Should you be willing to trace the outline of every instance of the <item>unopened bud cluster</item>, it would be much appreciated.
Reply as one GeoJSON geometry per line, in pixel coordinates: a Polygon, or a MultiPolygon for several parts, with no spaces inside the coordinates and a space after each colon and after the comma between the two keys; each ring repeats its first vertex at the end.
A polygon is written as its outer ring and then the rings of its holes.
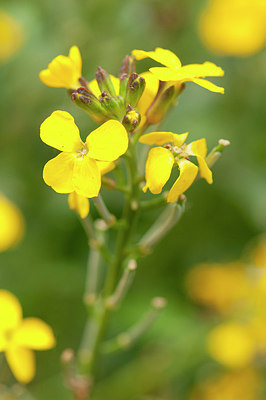
{"type": "Polygon", "coordinates": [[[133,56],[126,56],[121,66],[119,78],[119,89],[116,87],[114,79],[103,68],[98,67],[95,77],[100,93],[99,97],[91,90],[90,85],[84,78],[80,78],[81,87],[71,91],[71,97],[73,102],[88,113],[96,122],[101,123],[111,119],[116,119],[122,122],[131,133],[139,125],[141,117],[136,108],[141,97],[145,89],[145,79],[135,72],[135,62],[133,56]]]}

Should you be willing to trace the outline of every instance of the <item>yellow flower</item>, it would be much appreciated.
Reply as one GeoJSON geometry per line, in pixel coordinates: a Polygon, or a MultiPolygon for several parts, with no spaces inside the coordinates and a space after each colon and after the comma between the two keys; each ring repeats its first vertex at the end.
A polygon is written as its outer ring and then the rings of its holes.
{"type": "Polygon", "coordinates": [[[208,349],[211,356],[216,360],[227,367],[236,368],[241,368],[247,366],[252,362],[256,349],[256,342],[250,333],[248,328],[234,322],[226,322],[214,328],[210,333],[208,339],[208,349]]]}
{"type": "Polygon", "coordinates": [[[21,46],[24,40],[25,36],[22,26],[12,17],[8,14],[2,10],[0,10],[0,63],[10,58],[21,46]]]}
{"type": "Polygon", "coordinates": [[[82,74],[82,63],[81,56],[79,50],[77,46],[72,46],[69,52],[69,55],[67,56],[60,55],[53,59],[51,63],[49,63],[48,68],[40,72],[39,77],[42,82],[48,86],[57,88],[62,87],[68,89],[75,89],[80,86],[79,79],[82,74]]]}
{"type": "MultiPolygon", "coordinates": [[[[70,193],[68,197],[68,203],[71,210],[76,210],[79,215],[82,219],[86,218],[89,212],[90,206],[88,198],[84,197],[85,196],[80,195],[74,191],[74,192],[70,193]]],[[[115,167],[115,163],[113,162],[102,162],[98,161],[97,164],[101,174],[102,175],[109,172],[110,171],[115,167]]]]}
{"type": "Polygon", "coordinates": [[[224,89],[217,86],[205,79],[201,79],[207,76],[214,77],[219,76],[223,76],[224,72],[221,68],[210,62],[206,62],[202,64],[190,64],[185,66],[181,66],[181,62],[177,56],[169,50],[160,48],[156,48],[155,51],[151,51],[133,50],[132,53],[138,61],[148,57],[164,65],[166,67],[154,67],[149,69],[160,81],[184,82],[191,81],[211,91],[219,93],[224,93],[224,89]]]}
{"type": "Polygon", "coordinates": [[[113,161],[117,159],[126,152],[128,145],[128,136],[126,131],[122,124],[114,119],[106,122],[87,136],[85,144],[81,140],[79,131],[72,116],[68,113],[63,111],[55,111],[41,124],[41,138],[43,142],[57,149],[62,151],[59,155],[46,163],[43,172],[43,177],[46,184],[50,186],[58,193],[72,193],[74,190],[78,194],[88,198],[94,197],[98,195],[101,185],[101,173],[96,161],[113,161]]]}
{"type": "Polygon", "coordinates": [[[5,197],[0,193],[0,252],[4,251],[16,244],[20,241],[24,234],[24,230],[25,226],[24,219],[19,209],[5,197]]]}
{"type": "Polygon", "coordinates": [[[153,194],[157,194],[161,192],[163,187],[170,177],[173,166],[177,165],[180,172],[179,176],[169,192],[167,199],[168,202],[175,202],[181,194],[185,192],[192,184],[198,173],[198,167],[189,160],[189,156],[196,156],[199,164],[200,176],[206,179],[210,185],[212,182],[212,172],[208,167],[205,158],[207,153],[206,140],[202,139],[193,142],[188,145],[184,144],[188,133],[180,134],[179,135],[171,132],[152,132],[140,137],[139,142],[151,145],[162,145],[167,143],[167,146],[152,148],[149,152],[146,164],[145,174],[146,184],[142,191],[146,192],[148,188],[153,194]],[[170,146],[169,142],[173,143],[170,146]]]}
{"type": "Polygon", "coordinates": [[[14,375],[19,382],[26,383],[32,380],[35,374],[35,363],[34,352],[31,350],[46,350],[54,347],[55,341],[52,329],[45,323],[39,319],[35,318],[28,318],[22,319],[22,311],[21,306],[17,298],[12,294],[5,290],[0,290],[0,351],[4,352],[8,363],[14,375]]]}
{"type": "Polygon", "coordinates": [[[263,48],[265,44],[266,5],[264,0],[211,0],[200,16],[198,27],[200,36],[205,45],[211,50],[221,55],[242,56],[248,56],[257,52],[263,48]]]}

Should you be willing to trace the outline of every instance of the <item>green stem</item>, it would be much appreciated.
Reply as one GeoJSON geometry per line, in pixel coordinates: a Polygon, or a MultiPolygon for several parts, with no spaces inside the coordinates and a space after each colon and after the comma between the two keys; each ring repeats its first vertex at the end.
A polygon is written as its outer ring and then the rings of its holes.
{"type": "Polygon", "coordinates": [[[94,340],[92,352],[89,364],[87,365],[86,372],[90,375],[94,375],[97,362],[100,350],[100,345],[105,334],[110,314],[112,310],[109,308],[107,299],[113,294],[119,272],[121,268],[126,255],[125,249],[130,239],[135,220],[137,216],[139,207],[138,208],[140,193],[139,185],[135,183],[137,179],[137,170],[136,165],[137,165],[135,144],[133,140],[131,141],[126,160],[127,161],[130,189],[130,193],[127,195],[123,213],[123,218],[126,222],[126,224],[122,225],[118,233],[117,242],[117,246],[113,263],[110,266],[103,292],[103,297],[102,308],[98,320],[98,328],[94,340]]]}
{"type": "Polygon", "coordinates": [[[102,351],[104,353],[112,353],[129,347],[137,341],[148,329],[152,324],[166,304],[166,299],[159,297],[152,299],[151,308],[144,317],[127,331],[120,334],[113,339],[111,339],[103,344],[102,351]]]}
{"type": "Polygon", "coordinates": [[[115,309],[119,304],[126,294],[133,280],[137,266],[137,264],[135,260],[134,259],[130,259],[116,288],[114,293],[107,300],[107,306],[111,309],[115,309]]]}
{"type": "Polygon", "coordinates": [[[167,200],[168,192],[166,191],[161,195],[159,196],[146,201],[140,202],[140,207],[141,211],[148,211],[159,208],[159,207],[167,205],[167,200]]]}
{"type": "Polygon", "coordinates": [[[206,158],[207,165],[211,168],[220,157],[225,148],[226,147],[230,145],[230,143],[228,140],[220,139],[217,146],[213,148],[206,158]]]}
{"type": "Polygon", "coordinates": [[[110,226],[115,222],[115,217],[110,213],[105,204],[100,194],[98,196],[93,198],[93,201],[99,213],[109,227],[110,226]]]}
{"type": "Polygon", "coordinates": [[[186,199],[184,195],[181,195],[176,203],[169,203],[167,207],[163,211],[162,213],[150,228],[145,234],[140,241],[138,245],[140,251],[143,255],[149,253],[154,246],[175,226],[180,219],[184,212],[185,208],[186,199]]]}

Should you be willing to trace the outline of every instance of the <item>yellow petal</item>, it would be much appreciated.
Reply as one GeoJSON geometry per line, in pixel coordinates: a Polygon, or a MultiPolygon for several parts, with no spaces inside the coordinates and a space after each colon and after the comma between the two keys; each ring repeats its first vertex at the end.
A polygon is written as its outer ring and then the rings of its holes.
{"type": "Polygon", "coordinates": [[[148,156],[145,169],[145,174],[146,184],[143,190],[145,193],[148,188],[154,194],[160,193],[163,187],[168,180],[170,176],[174,161],[174,157],[170,151],[161,147],[157,147],[150,150],[148,156]]]}
{"type": "Polygon", "coordinates": [[[236,323],[229,322],[218,326],[211,331],[208,340],[208,348],[211,355],[215,360],[228,367],[237,368],[241,368],[251,364],[255,351],[255,342],[249,334],[248,329],[236,323]]]}
{"type": "Polygon", "coordinates": [[[150,106],[154,99],[157,93],[159,86],[159,81],[152,73],[148,72],[145,72],[140,75],[141,76],[145,79],[145,83],[146,83],[144,91],[139,101],[137,106],[137,110],[141,115],[141,125],[143,124],[144,116],[147,110],[150,106]]]}
{"type": "Polygon", "coordinates": [[[206,183],[212,184],[213,182],[212,172],[209,168],[204,158],[200,156],[197,157],[197,158],[199,166],[200,176],[206,180],[208,182],[206,183]]]}
{"type": "Polygon", "coordinates": [[[6,290],[0,290],[0,332],[11,330],[16,328],[20,322],[22,318],[22,309],[20,304],[18,300],[13,294],[6,290]]]}
{"type": "Polygon", "coordinates": [[[86,218],[89,212],[90,206],[89,200],[85,197],[78,194],[75,192],[73,192],[69,194],[68,199],[68,203],[71,210],[76,210],[82,219],[86,218]]]}
{"type": "Polygon", "coordinates": [[[179,163],[180,174],[178,178],[174,184],[169,192],[167,199],[167,202],[173,202],[177,201],[178,197],[183,193],[190,187],[197,175],[198,171],[198,167],[192,163],[186,160],[181,160],[179,163]]]}
{"type": "Polygon", "coordinates": [[[188,133],[188,132],[181,134],[175,134],[171,132],[152,132],[147,134],[140,137],[139,142],[151,145],[162,145],[168,143],[172,143],[176,146],[181,146],[185,141],[187,137],[188,133]]]}
{"type": "Polygon", "coordinates": [[[115,120],[109,120],[103,124],[95,130],[87,137],[86,142],[88,146],[89,152],[89,156],[100,161],[114,161],[127,151],[128,145],[128,137],[127,132],[123,125],[119,122],[115,120]]]}
{"type": "Polygon", "coordinates": [[[186,146],[186,150],[185,150],[189,155],[193,155],[198,157],[197,158],[199,166],[200,176],[206,180],[209,184],[213,184],[212,172],[209,168],[205,160],[206,155],[207,153],[207,149],[206,140],[204,139],[200,139],[198,140],[193,142],[186,146]]]}
{"type": "Polygon", "coordinates": [[[42,141],[48,145],[62,151],[67,152],[71,152],[75,150],[80,147],[81,143],[80,135],[79,130],[74,121],[74,119],[68,112],[57,110],[52,113],[42,124],[40,130],[40,136],[42,141]]]}
{"type": "Polygon", "coordinates": [[[179,59],[174,53],[169,50],[161,48],[156,48],[155,51],[150,51],[148,52],[140,50],[133,50],[132,53],[138,61],[148,57],[170,68],[177,68],[181,67],[181,63],[179,59]]]}
{"type": "Polygon", "coordinates": [[[0,194],[0,253],[15,245],[21,240],[24,234],[25,228],[25,224],[23,216],[18,208],[10,201],[4,196],[0,194]]]}
{"type": "Polygon", "coordinates": [[[222,87],[220,87],[207,80],[203,79],[198,79],[194,78],[196,79],[191,79],[191,81],[208,90],[213,92],[218,93],[224,94],[224,88],[222,87]]]}
{"type": "Polygon", "coordinates": [[[74,191],[73,178],[73,172],[74,168],[75,158],[72,153],[65,153],[63,152],[54,158],[48,161],[44,167],[43,174],[43,178],[46,184],[52,187],[56,192],[61,193],[70,193],[74,191]]]}
{"type": "Polygon", "coordinates": [[[77,76],[75,64],[73,62],[70,58],[62,55],[58,55],[48,66],[48,68],[51,72],[51,73],[54,77],[55,82],[61,83],[61,87],[65,87],[65,88],[69,89],[76,85],[76,81],[78,80],[79,76],[77,76]]]}
{"type": "Polygon", "coordinates": [[[39,76],[40,80],[46,85],[50,87],[55,87],[57,88],[64,87],[64,83],[58,79],[54,77],[54,76],[49,69],[45,69],[45,70],[40,71],[39,76]]]}
{"type": "Polygon", "coordinates": [[[103,175],[109,172],[115,168],[115,162],[111,162],[97,161],[97,165],[100,171],[101,175],[103,175]]]}
{"type": "MultiPolygon", "coordinates": [[[[99,97],[101,95],[101,91],[100,90],[96,79],[93,80],[89,82],[89,87],[91,91],[95,94],[95,96],[99,97]]],[[[112,75],[110,75],[111,80],[113,84],[116,94],[119,95],[120,82],[118,78],[112,75]]]]}
{"type": "Polygon", "coordinates": [[[91,158],[88,155],[82,158],[77,158],[74,165],[73,178],[74,190],[80,195],[85,197],[90,198],[98,196],[99,191],[101,186],[101,176],[100,171],[95,160],[91,158]]]}
{"type": "Polygon", "coordinates": [[[44,350],[49,349],[55,346],[55,339],[51,327],[41,320],[37,318],[25,318],[21,323],[16,330],[12,339],[12,342],[18,347],[23,347],[36,350],[44,350]]]}
{"type": "Polygon", "coordinates": [[[213,63],[209,62],[205,62],[202,64],[192,64],[186,65],[180,68],[177,73],[177,77],[176,80],[188,80],[196,78],[203,78],[209,76],[215,77],[216,76],[222,76],[224,75],[224,71],[213,63]]]}
{"type": "Polygon", "coordinates": [[[30,382],[33,378],[35,374],[35,359],[33,351],[28,349],[17,347],[10,347],[5,353],[8,364],[14,375],[18,381],[22,383],[26,383],[30,382]]]}
{"type": "Polygon", "coordinates": [[[207,148],[206,139],[203,138],[196,141],[191,142],[190,144],[186,146],[186,151],[189,155],[200,156],[204,158],[206,157],[207,153],[207,148]]]}
{"type": "Polygon", "coordinates": [[[177,77],[177,72],[176,70],[165,67],[154,67],[149,69],[149,71],[157,77],[157,79],[161,80],[162,81],[175,81],[179,80],[177,77]]]}
{"type": "Polygon", "coordinates": [[[78,74],[79,76],[79,78],[82,74],[82,61],[80,52],[78,47],[76,46],[72,46],[70,49],[69,53],[69,57],[72,61],[75,66],[77,76],[78,74]]]}
{"type": "Polygon", "coordinates": [[[2,333],[0,328],[0,352],[2,352],[6,350],[8,346],[9,342],[8,344],[7,335],[2,330],[2,333]]]}

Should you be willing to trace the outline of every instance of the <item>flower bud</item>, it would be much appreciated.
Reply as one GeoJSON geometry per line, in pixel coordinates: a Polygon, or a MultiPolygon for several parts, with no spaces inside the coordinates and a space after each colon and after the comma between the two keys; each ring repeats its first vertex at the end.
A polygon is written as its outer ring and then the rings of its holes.
{"type": "Polygon", "coordinates": [[[132,73],[129,78],[128,80],[127,87],[126,102],[127,106],[128,104],[134,107],[137,105],[144,91],[146,83],[144,78],[135,73],[132,73]]]}
{"type": "Polygon", "coordinates": [[[164,90],[166,83],[160,81],[159,88],[156,96],[150,107],[148,109],[146,113],[147,121],[151,124],[156,124],[161,121],[161,120],[167,111],[169,107],[173,104],[173,102],[176,97],[176,93],[175,86],[173,85],[164,90]]]}
{"type": "Polygon", "coordinates": [[[122,96],[120,97],[124,99],[126,98],[127,88],[128,80],[128,76],[126,73],[120,76],[120,84],[119,95],[122,96]]]}
{"type": "Polygon", "coordinates": [[[110,76],[107,71],[100,67],[98,67],[96,74],[96,78],[99,88],[101,92],[107,92],[110,96],[115,97],[116,97],[116,93],[110,76]]]}
{"type": "Polygon", "coordinates": [[[122,121],[123,126],[124,125],[128,132],[132,132],[136,129],[140,122],[141,118],[140,114],[137,112],[129,105],[127,108],[127,112],[122,121]]]}
{"type": "Polygon", "coordinates": [[[94,120],[99,123],[104,122],[108,119],[107,114],[105,110],[101,105],[101,104],[95,95],[88,89],[84,87],[81,87],[76,90],[72,92],[71,98],[74,103],[79,107],[86,111],[93,119],[94,120]]]}
{"type": "Polygon", "coordinates": [[[103,91],[99,99],[101,105],[105,110],[109,118],[114,118],[119,120],[123,117],[122,116],[123,111],[121,107],[120,101],[118,98],[114,98],[109,95],[106,91],[103,91]]]}
{"type": "Polygon", "coordinates": [[[130,55],[127,55],[123,61],[121,67],[119,77],[120,81],[123,75],[125,75],[129,76],[136,71],[135,63],[135,59],[134,56],[130,55]]]}

